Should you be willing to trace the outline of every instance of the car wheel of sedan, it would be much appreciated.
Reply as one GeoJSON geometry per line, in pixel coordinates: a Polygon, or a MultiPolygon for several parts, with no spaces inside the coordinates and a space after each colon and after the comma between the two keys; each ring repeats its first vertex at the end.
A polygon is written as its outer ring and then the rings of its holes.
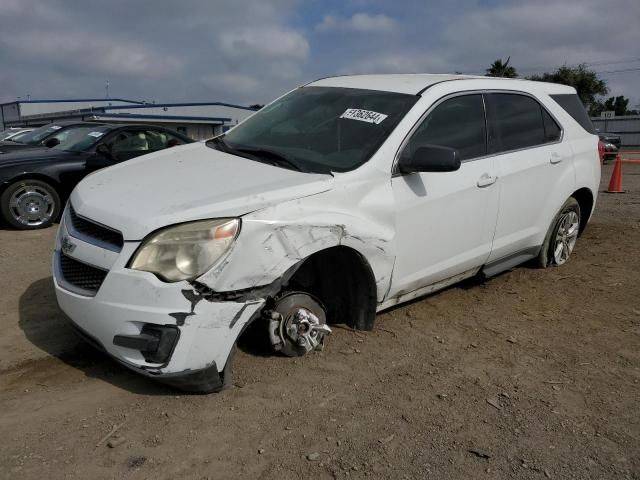
{"type": "Polygon", "coordinates": [[[29,230],[49,227],[57,219],[61,206],[60,197],[54,188],[46,182],[33,179],[23,179],[12,184],[0,195],[0,206],[4,219],[12,226],[21,230],[29,230]]]}
{"type": "Polygon", "coordinates": [[[538,258],[538,265],[544,268],[548,266],[559,266],[566,263],[575,246],[580,230],[580,207],[577,201],[572,196],[565,203],[558,214],[553,221],[545,241],[538,258]]]}

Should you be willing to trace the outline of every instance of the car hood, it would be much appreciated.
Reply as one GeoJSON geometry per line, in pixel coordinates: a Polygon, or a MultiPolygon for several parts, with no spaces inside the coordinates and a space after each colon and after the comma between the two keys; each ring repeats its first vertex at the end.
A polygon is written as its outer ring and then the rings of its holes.
{"type": "Polygon", "coordinates": [[[303,173],[258,162],[212,149],[200,142],[156,152],[94,173],[80,182],[69,198],[77,214],[121,231],[125,240],[141,240],[149,233],[162,227],[187,221],[211,218],[237,217],[284,201],[316,194],[329,190],[333,183],[332,175],[303,173]]]}
{"type": "Polygon", "coordinates": [[[12,151],[16,150],[20,150],[28,148],[32,148],[37,147],[32,145],[15,142],[7,141],[0,141],[0,154],[5,154],[12,151]]]}
{"type": "Polygon", "coordinates": [[[70,152],[42,147],[33,147],[29,148],[25,148],[0,155],[0,166],[10,166],[27,162],[31,163],[36,162],[45,162],[66,157],[73,156],[74,152],[70,152]]]}

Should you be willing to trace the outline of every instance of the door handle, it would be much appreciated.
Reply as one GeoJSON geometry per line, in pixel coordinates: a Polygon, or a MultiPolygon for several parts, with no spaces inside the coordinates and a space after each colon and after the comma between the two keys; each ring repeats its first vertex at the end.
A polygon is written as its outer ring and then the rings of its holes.
{"type": "Polygon", "coordinates": [[[485,173],[480,178],[477,182],[477,186],[480,188],[484,188],[489,186],[493,184],[497,181],[498,177],[496,176],[491,176],[485,173]]]}
{"type": "Polygon", "coordinates": [[[551,164],[557,164],[561,162],[562,162],[563,158],[561,155],[555,152],[554,152],[551,154],[550,161],[551,164]]]}

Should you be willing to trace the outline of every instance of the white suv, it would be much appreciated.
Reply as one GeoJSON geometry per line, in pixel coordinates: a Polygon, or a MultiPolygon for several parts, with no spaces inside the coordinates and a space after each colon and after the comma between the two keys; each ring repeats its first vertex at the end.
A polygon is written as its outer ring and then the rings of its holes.
{"type": "Polygon", "coordinates": [[[359,329],[372,329],[377,312],[478,274],[492,275],[534,258],[541,266],[565,264],[593,210],[600,178],[598,139],[573,88],[549,83],[479,77],[421,74],[348,76],[322,79],[287,93],[221,137],[158,152],[91,174],[74,189],[61,222],[53,259],[57,301],[83,336],[131,369],[183,389],[204,392],[221,390],[230,380],[230,357],[237,339],[251,322],[259,322],[275,350],[294,357],[321,348],[332,323],[344,323],[359,329]]]}

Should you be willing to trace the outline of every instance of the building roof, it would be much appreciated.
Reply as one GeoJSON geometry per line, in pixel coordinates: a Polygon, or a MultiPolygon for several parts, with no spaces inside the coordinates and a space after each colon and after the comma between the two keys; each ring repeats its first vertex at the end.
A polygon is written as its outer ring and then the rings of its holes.
{"type": "Polygon", "coordinates": [[[98,102],[121,102],[134,104],[143,106],[144,102],[132,100],[117,98],[89,98],[87,99],[38,99],[30,100],[18,99],[8,102],[0,103],[0,105],[6,105],[16,103],[32,104],[45,103],[75,103],[98,102]]]}
{"type": "Polygon", "coordinates": [[[136,120],[151,120],[167,122],[189,122],[213,124],[218,124],[222,125],[226,122],[231,122],[232,118],[222,117],[188,116],[186,115],[165,115],[147,114],[123,113],[112,113],[107,111],[103,113],[97,112],[89,117],[91,120],[112,121],[122,121],[127,119],[136,120]]]}

